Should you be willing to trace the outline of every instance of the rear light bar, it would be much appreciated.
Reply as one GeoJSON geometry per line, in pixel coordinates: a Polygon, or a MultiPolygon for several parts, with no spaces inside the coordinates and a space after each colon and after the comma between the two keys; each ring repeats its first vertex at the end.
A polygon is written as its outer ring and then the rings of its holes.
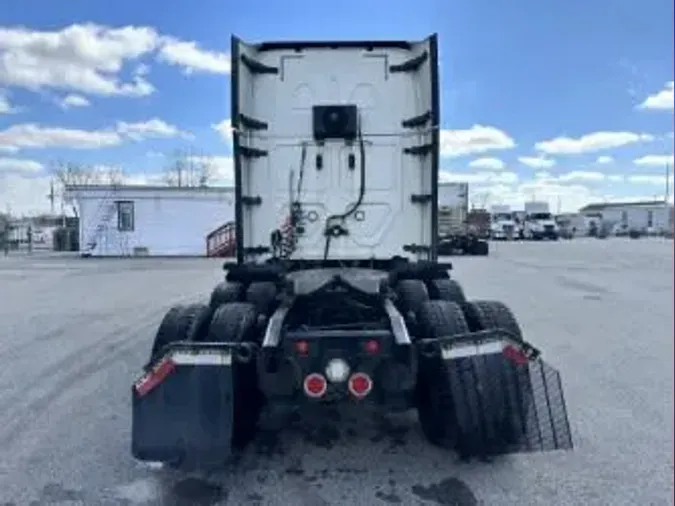
{"type": "Polygon", "coordinates": [[[146,395],[167,379],[175,370],[179,366],[196,366],[200,365],[209,366],[230,366],[232,363],[232,354],[230,350],[224,350],[212,350],[200,352],[174,351],[165,356],[135,383],[134,387],[138,395],[142,397],[146,395]]]}
{"type": "Polygon", "coordinates": [[[176,369],[176,363],[168,357],[165,357],[158,363],[149,372],[136,382],[135,389],[139,396],[143,397],[160,384],[176,369]]]}
{"type": "Polygon", "coordinates": [[[443,359],[455,359],[483,355],[495,354],[500,353],[513,362],[518,365],[522,365],[528,363],[531,358],[525,350],[519,347],[517,343],[511,343],[507,341],[494,341],[490,342],[476,343],[469,344],[469,343],[446,347],[442,347],[441,352],[443,359]]]}

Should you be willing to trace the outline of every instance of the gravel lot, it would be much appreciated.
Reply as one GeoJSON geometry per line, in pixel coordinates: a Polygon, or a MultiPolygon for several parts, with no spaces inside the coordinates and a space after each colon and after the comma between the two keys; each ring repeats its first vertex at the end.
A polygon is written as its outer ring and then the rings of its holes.
{"type": "Polygon", "coordinates": [[[370,414],[357,421],[348,413],[313,427],[292,427],[275,437],[259,437],[232,471],[212,476],[183,476],[133,461],[130,455],[130,385],[149,350],[153,333],[165,310],[172,304],[203,299],[222,276],[218,262],[207,260],[82,260],[54,256],[0,257],[0,322],[0,505],[209,505],[456,505],[673,505],[673,242],[660,240],[578,240],[556,243],[494,244],[490,258],[454,258],[455,274],[472,298],[500,299],[512,305],[529,340],[542,349],[549,362],[562,371],[576,447],[573,452],[513,456],[488,464],[465,464],[423,442],[412,415],[384,419],[370,414]]]}

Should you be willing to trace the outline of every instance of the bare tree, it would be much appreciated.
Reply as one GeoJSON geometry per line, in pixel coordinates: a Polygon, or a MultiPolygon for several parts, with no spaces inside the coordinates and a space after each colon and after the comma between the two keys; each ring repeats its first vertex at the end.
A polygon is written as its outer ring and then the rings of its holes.
{"type": "Polygon", "coordinates": [[[124,183],[125,175],[123,169],[119,166],[112,165],[96,166],[91,166],[69,162],[57,162],[54,166],[52,172],[55,179],[62,187],[71,186],[82,186],[100,184],[118,185],[124,183]]]}
{"type": "Polygon", "coordinates": [[[96,171],[83,165],[70,162],[57,162],[53,167],[52,172],[57,182],[63,187],[70,186],[95,184],[98,177],[96,171]]]}
{"type": "Polygon", "coordinates": [[[215,172],[214,167],[208,158],[202,155],[197,155],[191,151],[186,152],[182,151],[177,151],[174,155],[172,162],[165,168],[164,180],[169,186],[186,187],[206,187],[213,177],[215,172]]]}
{"type": "Polygon", "coordinates": [[[101,179],[103,184],[120,185],[124,183],[125,178],[125,174],[123,168],[119,166],[114,166],[105,166],[102,171],[101,179]]]}
{"type": "Polygon", "coordinates": [[[208,158],[204,156],[200,156],[197,162],[197,166],[195,171],[197,186],[204,187],[208,186],[211,181],[215,175],[215,167],[212,161],[208,158]]]}

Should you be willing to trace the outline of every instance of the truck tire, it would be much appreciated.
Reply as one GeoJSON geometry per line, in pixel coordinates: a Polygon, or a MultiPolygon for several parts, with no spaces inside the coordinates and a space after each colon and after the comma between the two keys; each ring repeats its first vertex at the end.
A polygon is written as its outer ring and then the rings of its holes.
{"type": "MultiPolygon", "coordinates": [[[[455,404],[449,379],[442,358],[437,357],[428,360],[427,364],[421,363],[419,370],[416,391],[416,401],[420,425],[425,436],[430,443],[445,448],[455,448],[459,434],[458,420],[455,416],[455,404]]],[[[431,300],[422,304],[417,315],[422,333],[422,337],[431,339],[440,337],[469,333],[469,328],[460,305],[453,302],[437,300],[431,300]]]]}
{"type": "Polygon", "coordinates": [[[276,299],[277,295],[277,288],[275,283],[271,282],[252,282],[246,291],[245,300],[251,303],[255,306],[257,313],[267,316],[272,313],[272,306],[276,299]]]}
{"type": "Polygon", "coordinates": [[[181,312],[184,306],[175,306],[170,308],[164,316],[157,330],[152,346],[150,356],[150,362],[157,358],[159,353],[166,345],[179,340],[178,327],[178,320],[181,312]]]}
{"type": "Polygon", "coordinates": [[[396,285],[396,292],[399,309],[405,317],[410,313],[416,313],[421,306],[430,299],[426,286],[423,281],[415,279],[405,279],[399,281],[396,285]]]}
{"type": "MultiPolygon", "coordinates": [[[[258,387],[255,360],[245,363],[239,363],[233,361],[234,370],[233,375],[234,380],[232,444],[232,448],[241,449],[254,437],[257,423],[263,403],[263,397],[258,387]]],[[[255,307],[252,303],[244,302],[234,302],[221,305],[214,313],[209,327],[208,338],[209,342],[232,342],[239,343],[256,341],[257,327],[257,312],[255,307]]]]}
{"type": "Polygon", "coordinates": [[[219,306],[214,312],[211,319],[206,338],[207,342],[253,342],[257,341],[255,334],[257,318],[257,312],[254,304],[247,302],[231,302],[219,306]]]}
{"type": "Polygon", "coordinates": [[[209,305],[214,310],[218,308],[222,304],[241,301],[244,294],[244,287],[241,283],[233,282],[223,281],[214,288],[211,294],[209,305]]]}
{"type": "MultiPolygon", "coordinates": [[[[501,446],[517,443],[525,432],[531,395],[531,387],[528,366],[518,367],[503,359],[490,360],[486,362],[483,372],[486,381],[481,382],[487,398],[491,399],[492,406],[489,412],[484,412],[484,421],[487,432],[494,431],[499,432],[499,440],[495,442],[495,453],[500,453],[501,446]]],[[[464,305],[463,309],[471,331],[498,329],[506,330],[515,342],[523,341],[522,331],[513,313],[504,303],[497,301],[473,301],[464,305]]]]}
{"type": "MultiPolygon", "coordinates": [[[[237,360],[232,360],[232,408],[230,448],[240,450],[253,438],[262,403],[262,396],[257,387],[257,379],[254,359],[244,364],[237,360]]],[[[250,341],[255,329],[256,315],[255,307],[251,304],[242,302],[233,302],[220,305],[212,314],[206,338],[208,342],[234,342],[238,343],[250,341]]],[[[226,463],[227,456],[202,449],[196,452],[186,452],[178,459],[165,463],[170,467],[183,472],[208,471],[219,468],[226,463]]]]}
{"type": "Polygon", "coordinates": [[[463,304],[467,301],[463,290],[460,284],[456,280],[450,279],[439,279],[430,281],[427,287],[431,300],[441,300],[453,302],[460,304],[463,304]]]}
{"type": "Polygon", "coordinates": [[[208,305],[201,304],[193,304],[185,306],[174,306],[166,313],[157,331],[151,350],[150,363],[158,358],[163,348],[174,342],[185,341],[198,341],[205,337],[211,315],[211,311],[208,305]]]}
{"type": "Polygon", "coordinates": [[[504,303],[497,301],[472,301],[463,306],[466,319],[471,331],[476,331],[500,328],[509,332],[515,341],[523,341],[523,336],[522,331],[513,312],[504,303]]]}
{"type": "Polygon", "coordinates": [[[486,241],[476,241],[472,247],[472,254],[479,256],[489,256],[489,243],[486,241]]]}

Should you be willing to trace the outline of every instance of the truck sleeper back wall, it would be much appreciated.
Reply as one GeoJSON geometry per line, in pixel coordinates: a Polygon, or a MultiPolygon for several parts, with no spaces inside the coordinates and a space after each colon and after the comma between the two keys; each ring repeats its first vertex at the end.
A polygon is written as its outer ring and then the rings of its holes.
{"type": "Polygon", "coordinates": [[[414,259],[434,257],[436,239],[439,111],[436,36],[421,42],[266,43],[251,45],[232,38],[232,114],[235,166],[238,262],[260,260],[278,255],[273,238],[281,239],[289,258],[320,260],[326,256],[326,229],[333,231],[328,251],[331,259],[385,259],[398,255],[414,259]],[[322,115],[333,114],[332,106],[353,106],[354,117],[347,117],[342,138],[316,138],[328,132],[319,128],[322,115]],[[351,211],[346,217],[331,218],[351,211]]]}

